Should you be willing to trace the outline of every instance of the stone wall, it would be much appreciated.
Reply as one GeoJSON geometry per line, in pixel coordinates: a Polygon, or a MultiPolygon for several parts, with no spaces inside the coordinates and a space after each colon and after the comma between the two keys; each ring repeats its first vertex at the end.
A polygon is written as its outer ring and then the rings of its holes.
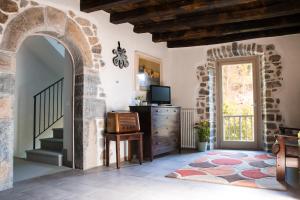
{"type": "Polygon", "coordinates": [[[262,115],[260,120],[262,121],[262,132],[257,135],[263,140],[264,148],[267,151],[271,150],[271,147],[274,142],[274,133],[278,132],[279,126],[284,122],[279,108],[280,100],[278,97],[278,92],[283,83],[282,72],[282,67],[281,56],[277,53],[274,44],[266,45],[262,45],[254,43],[250,44],[244,44],[235,42],[229,45],[225,45],[218,48],[209,49],[207,52],[207,62],[203,65],[197,67],[198,90],[197,99],[197,112],[199,119],[208,119],[211,123],[211,134],[210,147],[213,148],[216,144],[217,131],[216,120],[216,73],[217,61],[228,58],[236,58],[250,56],[257,56],[259,60],[260,88],[261,108],[262,115]]]}
{"type": "Polygon", "coordinates": [[[40,4],[34,1],[20,0],[2,0],[0,6],[0,191],[12,187],[13,164],[13,152],[14,118],[13,113],[16,66],[16,54],[23,41],[29,36],[36,35],[46,35],[54,38],[60,42],[68,49],[73,60],[75,81],[74,108],[74,129],[75,167],[81,169],[88,169],[100,165],[103,152],[103,138],[102,133],[104,129],[105,101],[105,95],[101,86],[100,75],[100,68],[103,64],[101,57],[101,47],[100,42],[97,36],[97,27],[88,20],[77,16],[73,11],[67,10],[59,10],[55,8],[40,4]]]}

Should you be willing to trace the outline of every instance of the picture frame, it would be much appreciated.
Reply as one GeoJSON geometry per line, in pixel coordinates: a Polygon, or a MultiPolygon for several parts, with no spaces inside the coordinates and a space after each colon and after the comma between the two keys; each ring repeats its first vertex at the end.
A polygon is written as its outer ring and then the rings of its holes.
{"type": "Polygon", "coordinates": [[[152,85],[160,85],[162,82],[162,63],[161,59],[157,58],[141,52],[137,51],[135,53],[135,67],[134,74],[135,86],[135,90],[139,93],[146,93],[149,89],[151,84],[152,85]]]}

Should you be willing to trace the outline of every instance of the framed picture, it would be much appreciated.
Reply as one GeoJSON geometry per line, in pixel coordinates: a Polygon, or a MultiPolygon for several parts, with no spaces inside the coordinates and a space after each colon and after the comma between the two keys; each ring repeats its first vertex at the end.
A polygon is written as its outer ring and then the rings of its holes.
{"type": "Polygon", "coordinates": [[[156,58],[140,52],[136,52],[135,55],[135,73],[136,91],[147,91],[150,89],[150,85],[160,85],[161,81],[161,72],[162,68],[160,59],[156,58]]]}

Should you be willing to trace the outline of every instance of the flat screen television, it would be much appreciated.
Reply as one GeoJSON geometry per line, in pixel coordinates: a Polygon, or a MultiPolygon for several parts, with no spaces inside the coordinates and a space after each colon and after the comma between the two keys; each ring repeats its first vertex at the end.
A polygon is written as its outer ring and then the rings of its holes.
{"type": "Polygon", "coordinates": [[[157,104],[171,104],[171,90],[169,86],[163,86],[155,85],[151,85],[150,88],[149,97],[150,103],[157,104]]]}

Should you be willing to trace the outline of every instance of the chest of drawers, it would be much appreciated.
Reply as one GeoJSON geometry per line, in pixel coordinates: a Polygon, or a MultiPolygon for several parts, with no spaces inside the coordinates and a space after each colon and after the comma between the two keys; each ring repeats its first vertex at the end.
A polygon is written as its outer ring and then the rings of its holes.
{"type": "Polygon", "coordinates": [[[180,107],[172,106],[131,106],[130,111],[139,113],[141,131],[144,132],[144,157],[152,160],[155,156],[175,151],[177,150],[180,151],[180,116],[180,107]]]}

